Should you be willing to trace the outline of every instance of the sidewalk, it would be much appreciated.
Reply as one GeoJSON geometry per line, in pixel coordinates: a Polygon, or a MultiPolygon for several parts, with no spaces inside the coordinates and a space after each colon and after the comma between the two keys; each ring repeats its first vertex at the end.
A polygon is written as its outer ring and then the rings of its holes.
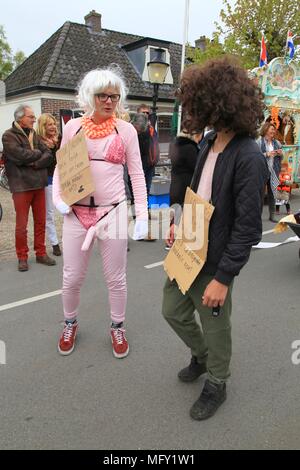
{"type": "MultiPolygon", "coordinates": [[[[0,201],[3,211],[3,217],[0,223],[0,261],[15,259],[16,258],[15,249],[15,213],[11,193],[0,188],[0,201]]],[[[34,255],[33,246],[33,225],[32,214],[30,211],[28,229],[28,240],[30,251],[29,255],[30,257],[34,255]]],[[[62,217],[56,212],[56,227],[59,241],[61,240],[62,222],[62,217]]],[[[46,240],[48,253],[51,257],[51,253],[52,253],[50,244],[46,240]]]]}

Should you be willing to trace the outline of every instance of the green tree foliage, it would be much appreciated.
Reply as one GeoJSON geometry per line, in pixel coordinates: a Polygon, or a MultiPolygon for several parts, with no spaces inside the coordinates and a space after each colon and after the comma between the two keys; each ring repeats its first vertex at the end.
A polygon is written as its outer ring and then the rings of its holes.
{"type": "Polygon", "coordinates": [[[223,0],[223,8],[220,13],[221,24],[216,23],[217,29],[217,35],[224,37],[224,49],[226,53],[237,55],[239,57],[246,68],[250,69],[258,66],[260,53],[261,35],[263,31],[267,42],[268,62],[278,56],[283,56],[285,52],[287,33],[289,29],[295,34],[300,34],[300,0],[289,1],[283,0],[236,0],[233,6],[229,0],[223,0]]]}
{"type": "Polygon", "coordinates": [[[25,53],[24,55],[23,51],[17,51],[14,56],[14,64],[15,68],[16,68],[24,62],[26,58],[25,53]]]}
{"type": "Polygon", "coordinates": [[[6,40],[6,38],[3,27],[1,25],[0,28],[0,80],[4,80],[5,77],[11,73],[13,69],[13,65],[11,49],[9,45],[6,40]]]}
{"type": "Polygon", "coordinates": [[[4,80],[11,72],[25,60],[25,56],[23,52],[19,50],[14,56],[11,49],[8,43],[6,37],[3,27],[0,24],[0,80],[4,80]]]}
{"type": "Polygon", "coordinates": [[[193,48],[189,47],[187,51],[187,56],[193,63],[197,64],[201,64],[210,59],[214,58],[219,57],[225,53],[224,48],[219,39],[219,34],[215,32],[211,41],[207,37],[206,39],[205,50],[201,50],[200,48],[193,48]]]}

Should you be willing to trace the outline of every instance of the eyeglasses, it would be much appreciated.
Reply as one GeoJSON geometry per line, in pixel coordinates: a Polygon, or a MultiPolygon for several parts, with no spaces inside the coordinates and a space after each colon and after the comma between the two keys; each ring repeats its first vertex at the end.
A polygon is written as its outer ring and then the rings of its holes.
{"type": "Polygon", "coordinates": [[[101,102],[107,102],[109,98],[110,98],[112,102],[118,102],[120,99],[120,94],[115,94],[109,95],[104,93],[101,93],[94,95],[97,96],[101,102]]]}
{"type": "Polygon", "coordinates": [[[28,115],[30,116],[24,115],[24,117],[34,120],[36,120],[36,117],[33,115],[28,115]]]}
{"type": "Polygon", "coordinates": [[[148,111],[142,111],[141,113],[149,116],[150,114],[150,112],[148,111]]]}

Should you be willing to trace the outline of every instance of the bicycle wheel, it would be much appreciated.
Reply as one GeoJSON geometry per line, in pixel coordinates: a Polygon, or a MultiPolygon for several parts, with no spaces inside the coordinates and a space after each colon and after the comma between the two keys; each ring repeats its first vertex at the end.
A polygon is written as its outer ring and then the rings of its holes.
{"type": "Polygon", "coordinates": [[[0,221],[1,221],[3,213],[2,207],[0,202],[0,221]]]}

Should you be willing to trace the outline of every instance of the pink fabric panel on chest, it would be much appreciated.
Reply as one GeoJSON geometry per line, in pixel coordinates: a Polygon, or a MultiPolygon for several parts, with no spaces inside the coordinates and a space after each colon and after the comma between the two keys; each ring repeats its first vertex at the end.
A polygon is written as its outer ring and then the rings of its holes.
{"type": "Polygon", "coordinates": [[[118,135],[112,141],[104,158],[106,161],[117,164],[125,164],[125,150],[122,138],[118,135]]]}

